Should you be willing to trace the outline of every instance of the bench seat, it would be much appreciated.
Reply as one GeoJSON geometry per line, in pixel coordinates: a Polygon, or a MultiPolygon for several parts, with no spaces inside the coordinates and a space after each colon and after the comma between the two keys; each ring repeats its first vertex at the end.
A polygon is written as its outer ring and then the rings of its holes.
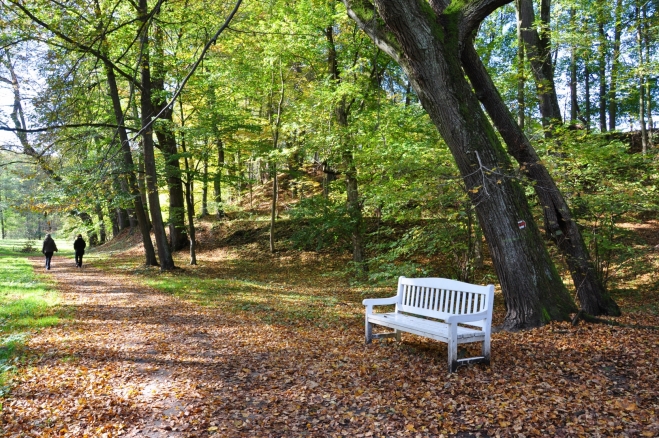
{"type": "MultiPolygon", "coordinates": [[[[448,343],[449,337],[449,325],[443,322],[426,319],[393,312],[391,313],[372,314],[369,318],[369,322],[382,326],[400,330],[421,336],[448,343]]],[[[486,335],[483,330],[470,328],[461,326],[457,326],[457,337],[458,343],[462,343],[483,341],[486,335]]],[[[377,337],[377,334],[372,337],[377,337]]]]}

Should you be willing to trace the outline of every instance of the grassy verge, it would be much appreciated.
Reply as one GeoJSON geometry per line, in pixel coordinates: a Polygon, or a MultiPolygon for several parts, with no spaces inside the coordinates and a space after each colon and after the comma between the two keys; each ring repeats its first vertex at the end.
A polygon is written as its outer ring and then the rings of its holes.
{"type": "MultiPolygon", "coordinates": [[[[26,245],[26,241],[10,240],[2,240],[0,244],[0,397],[7,391],[12,372],[22,359],[23,347],[31,332],[36,329],[54,325],[59,321],[52,311],[52,306],[56,304],[56,294],[52,293],[46,283],[35,275],[27,256],[39,255],[38,249],[33,252],[20,252],[26,245]]],[[[39,242],[33,242],[33,246],[39,246],[39,242]]]]}

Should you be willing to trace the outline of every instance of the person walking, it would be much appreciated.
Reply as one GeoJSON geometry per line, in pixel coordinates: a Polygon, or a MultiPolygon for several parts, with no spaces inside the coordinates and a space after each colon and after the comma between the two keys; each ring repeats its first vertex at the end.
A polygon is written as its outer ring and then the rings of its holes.
{"type": "Polygon", "coordinates": [[[45,264],[46,269],[50,271],[51,265],[51,260],[54,252],[58,251],[55,241],[52,239],[51,234],[46,234],[43,244],[42,248],[42,252],[45,256],[46,259],[45,264]]]}
{"type": "Polygon", "coordinates": [[[86,243],[81,234],[78,234],[76,239],[74,242],[73,247],[75,251],[75,260],[77,269],[82,267],[82,262],[84,251],[86,247],[86,243]]]}

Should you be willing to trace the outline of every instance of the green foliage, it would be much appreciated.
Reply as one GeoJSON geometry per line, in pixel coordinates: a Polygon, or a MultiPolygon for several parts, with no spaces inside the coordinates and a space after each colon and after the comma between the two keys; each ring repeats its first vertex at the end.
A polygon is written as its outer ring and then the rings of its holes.
{"type": "Polygon", "coordinates": [[[321,250],[331,248],[339,248],[348,249],[350,244],[350,236],[351,228],[345,203],[326,198],[320,195],[301,200],[290,212],[291,218],[305,225],[298,228],[291,237],[294,247],[309,250],[321,250]]]}
{"type": "Polygon", "coordinates": [[[556,142],[541,143],[541,151],[579,223],[601,279],[606,284],[615,273],[612,269],[618,269],[633,262],[639,254],[629,242],[629,232],[620,226],[622,222],[636,221],[656,214],[659,209],[659,192],[657,185],[658,164],[653,156],[629,153],[627,145],[603,135],[590,135],[584,132],[565,131],[556,142]]]}

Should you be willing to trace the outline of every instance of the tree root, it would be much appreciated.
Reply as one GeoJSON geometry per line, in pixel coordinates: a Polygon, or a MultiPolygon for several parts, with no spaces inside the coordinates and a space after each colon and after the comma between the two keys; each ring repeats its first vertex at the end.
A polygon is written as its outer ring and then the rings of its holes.
{"type": "Polygon", "coordinates": [[[650,326],[631,324],[622,324],[616,321],[613,321],[596,317],[587,313],[580,309],[574,317],[573,317],[571,322],[572,326],[578,326],[579,320],[583,320],[587,322],[592,323],[602,324],[620,327],[631,328],[643,329],[654,330],[659,330],[659,326],[650,326]]]}

